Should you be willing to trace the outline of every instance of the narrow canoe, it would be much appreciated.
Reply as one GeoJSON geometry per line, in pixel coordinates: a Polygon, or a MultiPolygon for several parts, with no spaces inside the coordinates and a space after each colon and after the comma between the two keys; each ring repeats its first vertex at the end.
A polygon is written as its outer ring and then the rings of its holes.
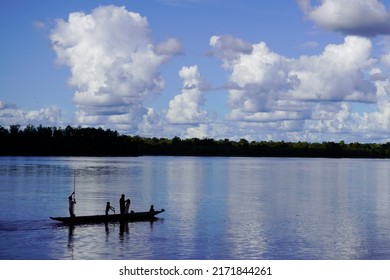
{"type": "Polygon", "coordinates": [[[96,223],[114,222],[123,221],[130,221],[128,222],[137,221],[152,221],[158,218],[154,217],[166,210],[162,209],[158,211],[137,212],[133,212],[128,214],[123,214],[101,215],[81,216],[69,217],[50,217],[50,219],[62,222],[68,224],[73,224],[96,223]]]}

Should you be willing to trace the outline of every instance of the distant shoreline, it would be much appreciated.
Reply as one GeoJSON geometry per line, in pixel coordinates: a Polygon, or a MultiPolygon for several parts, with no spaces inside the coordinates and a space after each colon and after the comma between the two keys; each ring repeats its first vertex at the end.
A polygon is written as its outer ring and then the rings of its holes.
{"type": "Polygon", "coordinates": [[[227,157],[286,157],[319,158],[390,158],[390,143],[380,144],[374,143],[362,144],[364,143],[326,142],[319,143],[301,142],[267,141],[254,141],[250,142],[245,139],[234,141],[227,139],[218,140],[207,138],[201,139],[195,138],[183,139],[176,137],[171,139],[165,138],[151,138],[135,136],[122,135],[110,129],[73,127],[69,126],[65,128],[34,126],[30,125],[23,129],[18,125],[11,125],[9,129],[0,126],[0,156],[99,156],[103,157],[148,156],[204,156],[227,157]]]}

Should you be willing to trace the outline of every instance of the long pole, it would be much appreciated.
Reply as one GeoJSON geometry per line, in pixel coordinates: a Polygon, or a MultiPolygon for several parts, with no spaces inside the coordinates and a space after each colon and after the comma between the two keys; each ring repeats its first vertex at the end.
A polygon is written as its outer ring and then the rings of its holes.
{"type": "Polygon", "coordinates": [[[76,182],[76,170],[74,170],[74,199],[76,202],[76,194],[75,190],[76,182]]]}

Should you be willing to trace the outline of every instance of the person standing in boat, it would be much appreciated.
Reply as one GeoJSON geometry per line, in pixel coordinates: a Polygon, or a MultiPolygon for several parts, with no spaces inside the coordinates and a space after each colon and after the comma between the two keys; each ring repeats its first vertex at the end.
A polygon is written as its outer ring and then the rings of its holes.
{"type": "Polygon", "coordinates": [[[110,210],[114,212],[115,215],[115,208],[110,205],[110,202],[107,202],[106,207],[105,214],[108,215],[108,213],[110,210]]]}
{"type": "Polygon", "coordinates": [[[119,199],[120,210],[120,214],[124,214],[125,212],[125,196],[126,195],[122,194],[120,200],[119,199]]]}
{"type": "Polygon", "coordinates": [[[74,192],[68,197],[69,211],[70,217],[75,217],[74,210],[74,206],[76,203],[75,197],[73,196],[75,196],[75,192],[74,192]]]}
{"type": "Polygon", "coordinates": [[[130,205],[131,203],[130,199],[127,199],[125,203],[125,214],[128,214],[129,212],[130,205]]]}

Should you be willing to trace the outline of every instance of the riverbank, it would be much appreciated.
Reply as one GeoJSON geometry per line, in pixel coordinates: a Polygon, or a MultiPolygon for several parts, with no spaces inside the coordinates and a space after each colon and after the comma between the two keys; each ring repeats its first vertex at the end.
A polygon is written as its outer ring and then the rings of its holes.
{"type": "Polygon", "coordinates": [[[363,143],[327,142],[318,143],[302,142],[268,141],[248,141],[244,138],[237,141],[226,139],[213,139],[207,138],[201,139],[195,138],[183,139],[176,137],[171,139],[165,138],[151,138],[136,136],[123,135],[109,129],[73,127],[68,126],[64,129],[55,127],[31,126],[21,129],[19,125],[14,125],[7,129],[0,126],[0,155],[7,156],[144,156],[211,156],[254,157],[320,157],[343,158],[390,158],[390,143],[363,143]]]}

